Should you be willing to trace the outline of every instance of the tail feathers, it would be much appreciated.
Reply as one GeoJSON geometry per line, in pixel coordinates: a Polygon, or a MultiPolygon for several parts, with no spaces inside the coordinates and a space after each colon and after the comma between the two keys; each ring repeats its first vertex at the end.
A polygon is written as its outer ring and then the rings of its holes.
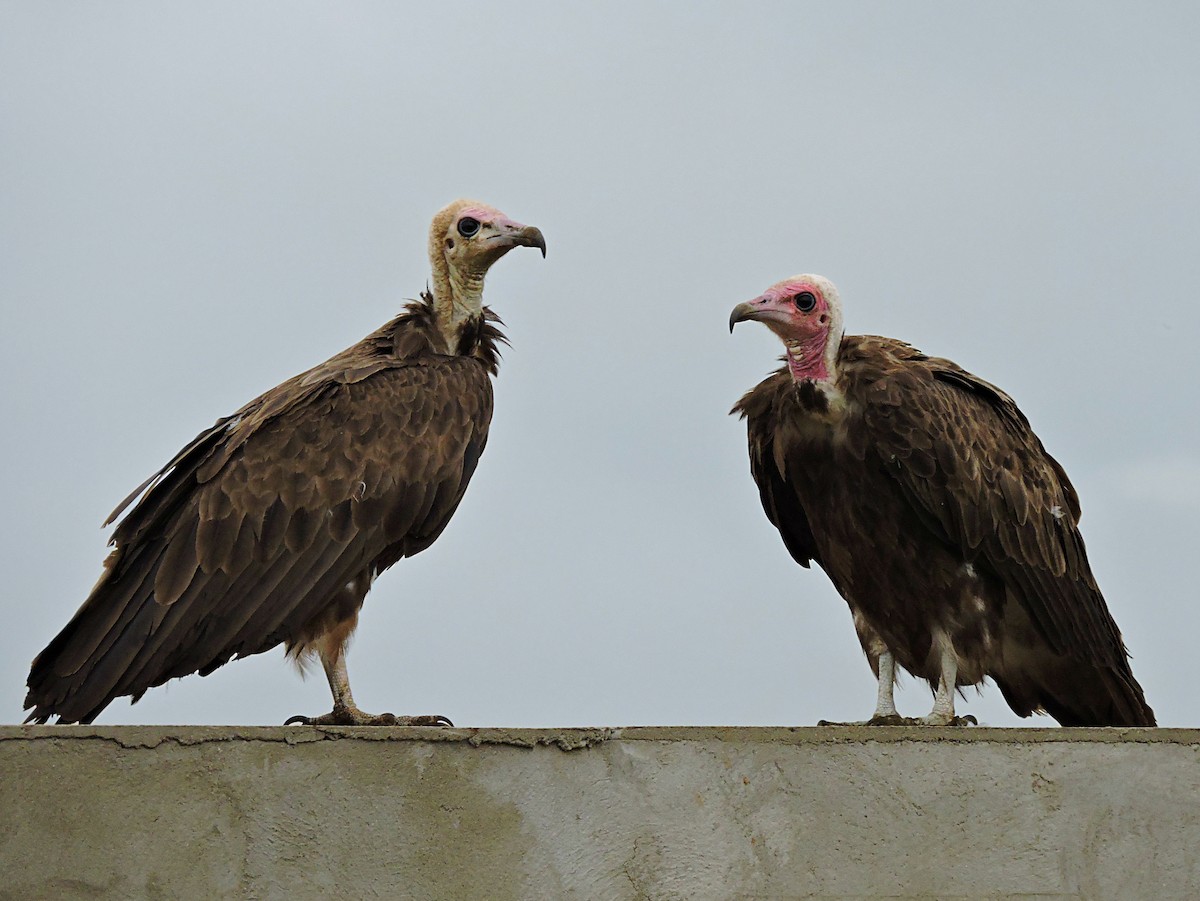
{"type": "Polygon", "coordinates": [[[152,592],[141,591],[119,604],[110,598],[102,584],[71,621],[34,661],[30,671],[25,707],[32,708],[25,722],[45,723],[55,716],[59,723],[90,722],[116,697],[114,687],[148,632],[155,607],[152,592]]]}
{"type": "MultiPolygon", "coordinates": [[[[251,567],[232,578],[219,569],[209,573],[196,569],[170,605],[158,602],[156,576],[167,556],[165,540],[138,546],[138,558],[117,558],[72,620],[35,660],[30,671],[25,707],[31,710],[25,722],[91,723],[116,697],[132,696],[135,702],[149,688],[192,673],[209,674],[235,657],[260,653],[295,637],[295,623],[308,623],[362,564],[362,545],[326,542],[320,553],[298,561],[295,555],[282,555],[265,569],[251,567]]],[[[355,611],[363,597],[355,595],[355,611]]]]}
{"type": "Polygon", "coordinates": [[[129,559],[110,559],[103,577],[75,616],[32,662],[24,708],[31,709],[25,722],[45,723],[55,716],[59,723],[91,723],[113,699],[126,694],[138,697],[148,688],[167,680],[155,679],[156,673],[144,673],[132,685],[128,677],[139,670],[138,659],[148,640],[170,608],[155,601],[155,578],[162,560],[165,542],[157,541],[136,549],[129,559]]]}
{"type": "Polygon", "coordinates": [[[1126,662],[1123,666],[1099,665],[1062,656],[1046,654],[1036,668],[1025,668],[1023,672],[996,674],[994,678],[1011,708],[1022,717],[1041,710],[1055,718],[1062,726],[1111,727],[1151,727],[1157,725],[1154,712],[1147,703],[1143,691],[1126,662]]]}
{"type": "Polygon", "coordinates": [[[1126,666],[1124,673],[1108,667],[1096,667],[1091,669],[1089,685],[1069,694],[1064,698],[1059,691],[1048,692],[1043,705],[1048,713],[1065,726],[1157,726],[1155,715],[1145,699],[1143,690],[1126,666]]]}

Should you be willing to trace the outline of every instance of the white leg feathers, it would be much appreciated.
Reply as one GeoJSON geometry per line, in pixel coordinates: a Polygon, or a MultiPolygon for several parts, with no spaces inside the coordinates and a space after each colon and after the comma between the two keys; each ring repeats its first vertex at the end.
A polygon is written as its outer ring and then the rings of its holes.
{"type": "Polygon", "coordinates": [[[915,721],[927,725],[958,726],[976,723],[974,716],[956,717],[954,708],[958,661],[950,637],[944,631],[934,630],[933,649],[938,656],[939,668],[939,678],[935,696],[934,706],[929,714],[915,721]]]}
{"type": "Polygon", "coordinates": [[[898,716],[894,701],[895,666],[894,657],[890,651],[883,651],[878,660],[877,704],[872,720],[877,721],[898,716]]]}

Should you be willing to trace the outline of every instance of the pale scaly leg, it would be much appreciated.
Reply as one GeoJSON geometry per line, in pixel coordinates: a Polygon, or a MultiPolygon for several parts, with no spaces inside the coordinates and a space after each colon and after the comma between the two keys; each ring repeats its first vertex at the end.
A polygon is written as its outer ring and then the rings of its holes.
{"type": "Polygon", "coordinates": [[[957,658],[949,637],[942,632],[937,631],[934,639],[939,651],[939,679],[933,708],[928,715],[909,721],[915,724],[950,726],[962,726],[978,723],[974,716],[956,717],[954,710],[957,670],[957,658]]]}
{"type": "Polygon", "coordinates": [[[874,714],[869,720],[853,722],[835,722],[824,720],[819,721],[818,725],[825,726],[850,725],[866,725],[870,726],[889,725],[903,725],[906,721],[897,713],[894,703],[895,663],[893,654],[885,648],[879,654],[877,661],[877,702],[874,714]]]}
{"type": "Polygon", "coordinates": [[[358,709],[354,702],[350,687],[345,658],[350,629],[335,629],[321,637],[317,650],[328,680],[334,701],[334,706],[331,712],[318,717],[293,716],[286,721],[285,725],[297,724],[310,725],[359,725],[384,726],[407,725],[434,726],[453,726],[450,720],[442,716],[431,715],[419,716],[396,716],[390,713],[373,716],[358,709]]]}
{"type": "Polygon", "coordinates": [[[896,709],[894,702],[895,664],[893,653],[885,650],[879,657],[878,664],[877,702],[875,711],[867,725],[900,725],[903,721],[896,709]]]}

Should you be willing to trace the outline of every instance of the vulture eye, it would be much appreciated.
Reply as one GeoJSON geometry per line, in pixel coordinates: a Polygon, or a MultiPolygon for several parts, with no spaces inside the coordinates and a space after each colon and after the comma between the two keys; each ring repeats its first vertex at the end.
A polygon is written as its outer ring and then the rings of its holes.
{"type": "Polygon", "coordinates": [[[458,222],[457,228],[460,234],[468,238],[473,236],[480,230],[480,221],[471,217],[465,217],[458,222]]]}
{"type": "Polygon", "coordinates": [[[810,312],[816,307],[816,296],[811,292],[805,291],[797,294],[793,299],[795,305],[798,310],[805,313],[810,312]]]}

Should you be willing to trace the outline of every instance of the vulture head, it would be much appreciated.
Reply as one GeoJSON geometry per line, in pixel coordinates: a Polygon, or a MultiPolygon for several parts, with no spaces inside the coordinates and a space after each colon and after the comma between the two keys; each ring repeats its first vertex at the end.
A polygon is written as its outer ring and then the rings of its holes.
{"type": "Polygon", "coordinates": [[[738,304],[731,313],[729,324],[731,333],[736,323],[746,320],[761,321],[782,340],[787,349],[789,367],[797,380],[829,381],[832,377],[843,331],[841,305],[836,287],[827,279],[819,275],[801,274],[784,280],[773,285],[755,299],[738,304]]]}
{"type": "Polygon", "coordinates": [[[433,274],[435,303],[455,321],[480,314],[484,277],[491,265],[516,246],[539,247],[544,257],[546,250],[545,240],[539,229],[513,221],[497,209],[477,201],[461,199],[448,205],[435,215],[430,230],[429,250],[433,274]]]}
{"type": "Polygon", "coordinates": [[[483,275],[494,262],[516,246],[538,247],[544,257],[546,252],[545,242],[540,229],[513,221],[497,209],[476,201],[461,199],[450,204],[437,213],[431,227],[430,254],[443,257],[449,268],[483,275]]]}

